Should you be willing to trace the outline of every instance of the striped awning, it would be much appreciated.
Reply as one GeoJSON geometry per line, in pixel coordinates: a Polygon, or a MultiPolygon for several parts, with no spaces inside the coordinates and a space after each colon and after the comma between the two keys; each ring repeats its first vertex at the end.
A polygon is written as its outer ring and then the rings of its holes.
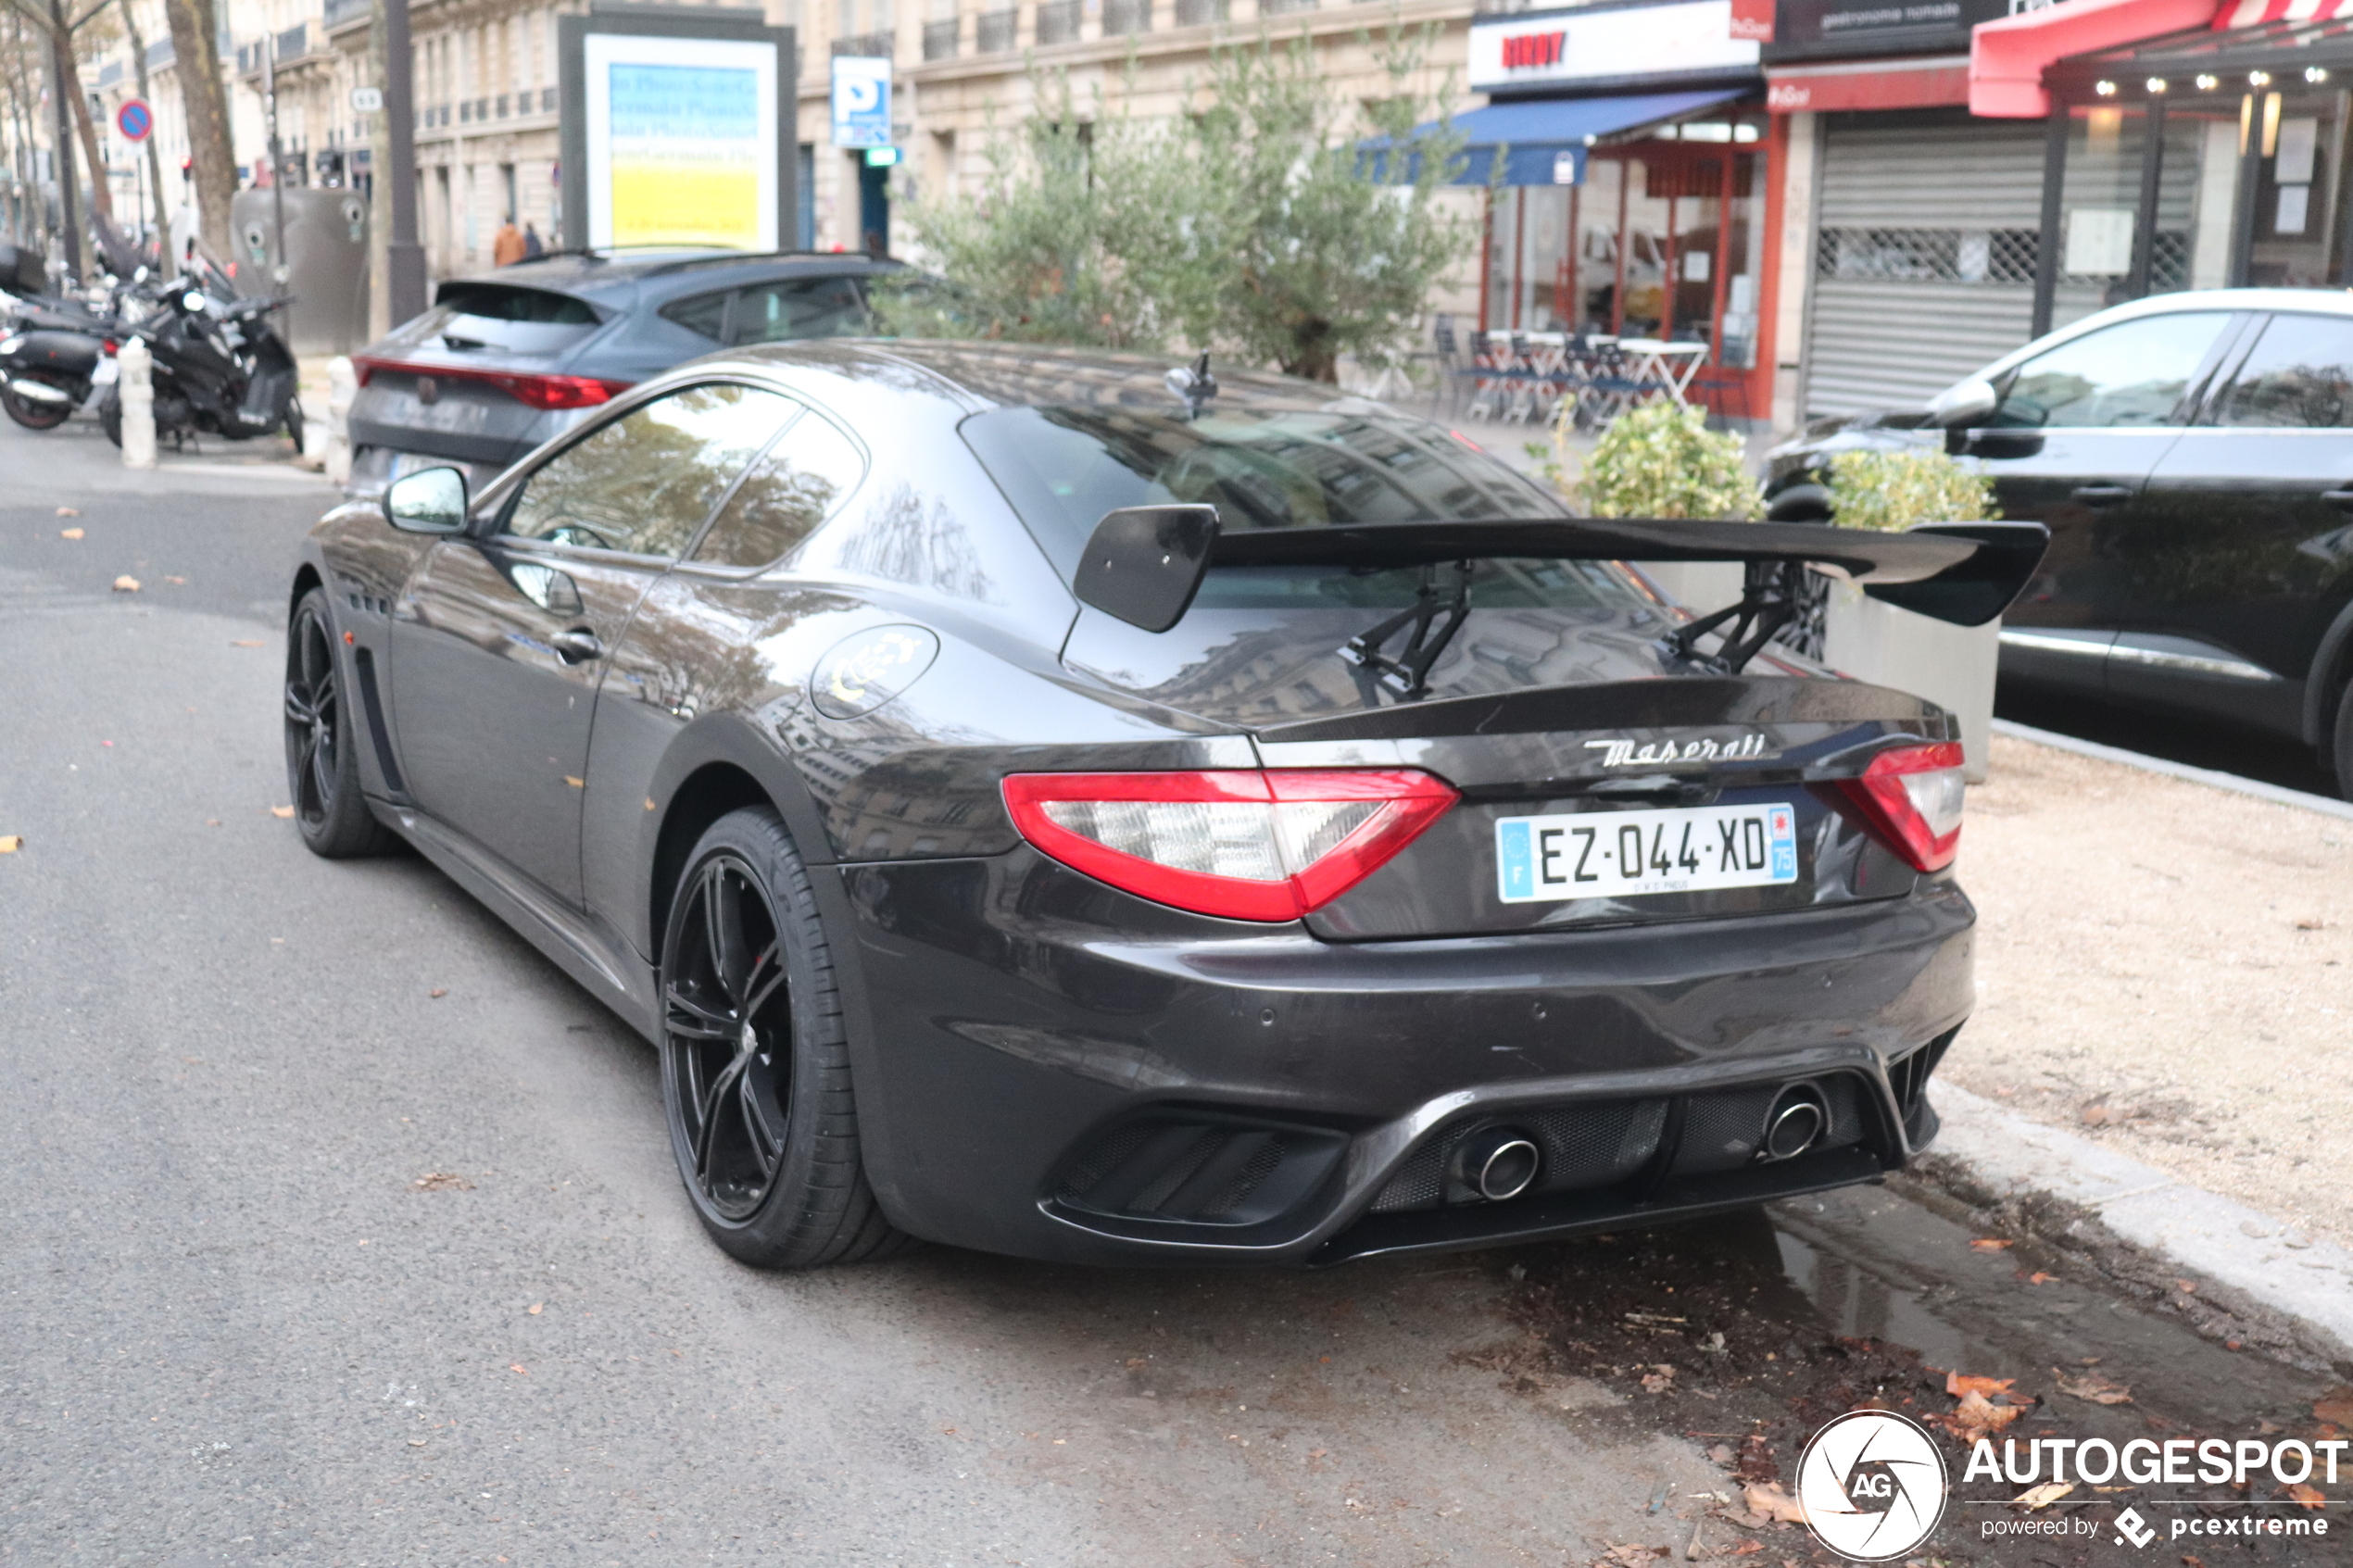
{"type": "Polygon", "coordinates": [[[2223,0],[2211,22],[2214,31],[2236,30],[2278,21],[2296,22],[2331,20],[2353,16],[2353,0],[2223,0]]]}

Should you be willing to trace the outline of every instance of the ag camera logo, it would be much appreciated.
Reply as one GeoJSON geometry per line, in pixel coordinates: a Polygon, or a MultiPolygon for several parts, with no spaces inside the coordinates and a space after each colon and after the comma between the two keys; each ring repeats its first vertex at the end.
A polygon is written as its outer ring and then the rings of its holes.
{"type": "Polygon", "coordinates": [[[1811,1530],[1825,1546],[1854,1562],[1876,1562],[1902,1557],[1926,1540],[1942,1520],[1949,1492],[1944,1461],[1927,1431],[1908,1419],[1884,1411],[1864,1410],[1837,1418],[1819,1430],[1809,1442],[1798,1465],[1796,1493],[1811,1530]]]}

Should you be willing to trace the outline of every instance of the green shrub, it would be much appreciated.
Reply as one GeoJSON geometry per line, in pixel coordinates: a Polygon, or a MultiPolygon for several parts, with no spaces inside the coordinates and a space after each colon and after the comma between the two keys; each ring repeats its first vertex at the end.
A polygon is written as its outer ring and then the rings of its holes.
{"type": "Polygon", "coordinates": [[[1762,515],[1761,486],[1744,471],[1744,444],[1739,435],[1707,431],[1705,409],[1698,406],[1662,398],[1633,408],[1613,421],[1586,458],[1573,482],[1567,477],[1565,438],[1567,405],[1555,423],[1554,459],[1542,467],[1546,476],[1593,516],[1751,520],[1762,515]]]}
{"type": "Polygon", "coordinates": [[[1843,527],[1897,532],[1922,523],[1993,521],[2000,519],[1990,479],[1939,449],[1919,448],[1897,451],[1849,450],[1831,456],[1828,485],[1835,524],[1843,527]]]}

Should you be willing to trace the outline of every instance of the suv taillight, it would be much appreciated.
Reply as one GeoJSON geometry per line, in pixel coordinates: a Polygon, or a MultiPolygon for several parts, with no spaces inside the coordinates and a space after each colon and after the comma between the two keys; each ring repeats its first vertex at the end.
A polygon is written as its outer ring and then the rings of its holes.
{"type": "Polygon", "coordinates": [[[507,371],[473,367],[422,364],[368,356],[353,357],[358,384],[365,388],[377,372],[398,372],[443,381],[467,381],[495,386],[528,406],[545,410],[583,408],[599,405],[630,389],[632,383],[563,374],[507,371]]]}
{"type": "Polygon", "coordinates": [[[1392,858],[1457,800],[1457,791],[1430,774],[1407,770],[1333,771],[1282,770],[1145,773],[1017,774],[1002,780],[1003,797],[1019,833],[1036,848],[1068,866],[1137,896],[1202,914],[1261,922],[1291,921],[1335,899],[1392,858]]]}
{"type": "Polygon", "coordinates": [[[1945,742],[1896,747],[1876,755],[1859,778],[1838,781],[1838,788],[1876,834],[1914,868],[1924,872],[1943,869],[1955,859],[1962,821],[1965,793],[1963,747],[1958,743],[1945,742]]]}

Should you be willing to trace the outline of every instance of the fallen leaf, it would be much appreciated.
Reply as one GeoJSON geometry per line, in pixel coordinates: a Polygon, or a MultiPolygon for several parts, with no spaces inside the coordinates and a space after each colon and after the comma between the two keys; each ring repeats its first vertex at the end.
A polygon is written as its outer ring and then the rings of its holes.
{"type": "Polygon", "coordinates": [[[2015,1244],[2012,1240],[1997,1238],[1975,1238],[1969,1243],[1972,1249],[1983,1251],[1998,1251],[2007,1249],[2015,1244]]]}
{"type": "Polygon", "coordinates": [[[2301,931],[2318,931],[2325,928],[2324,922],[2318,919],[2302,920],[2296,921],[2296,929],[2301,931]]]}
{"type": "Polygon", "coordinates": [[[2353,1425],[2353,1386],[2340,1385],[2323,1393],[2313,1404],[2313,1415],[2316,1420],[2339,1426],[2353,1425]]]}
{"type": "Polygon", "coordinates": [[[1799,1501],[1785,1491],[1779,1483],[1749,1483],[1743,1488],[1743,1500],[1751,1512],[1774,1521],[1801,1524],[1806,1523],[1805,1512],[1799,1501]]]}
{"type": "Polygon", "coordinates": [[[2127,1113],[2112,1108],[2102,1102],[2095,1102],[2082,1108],[2079,1113],[2079,1119],[2084,1125],[2098,1126],[2120,1123],[2127,1119],[2127,1113]]]}
{"type": "Polygon", "coordinates": [[[1961,1398],[1972,1392],[1985,1396],[2006,1393],[2012,1387],[2016,1380],[1948,1373],[1945,1385],[1946,1394],[1956,1398],[1961,1398]]]}
{"type": "Polygon", "coordinates": [[[84,537],[84,531],[79,526],[60,530],[59,535],[62,539],[70,540],[79,540],[84,537]]]}
{"type": "Polygon", "coordinates": [[[242,640],[233,640],[230,646],[236,647],[258,647],[264,646],[264,639],[244,639],[242,640]]]}
{"type": "Polygon", "coordinates": [[[1641,1386],[1645,1393],[1658,1394],[1667,1391],[1673,1386],[1675,1368],[1670,1365],[1656,1364],[1652,1371],[1644,1374],[1641,1379],[1641,1386]]]}
{"type": "Polygon", "coordinates": [[[2027,1281],[2030,1285],[2038,1286],[2055,1282],[2058,1276],[2045,1272],[2037,1271],[2029,1275],[2027,1281]]]}
{"type": "Polygon", "coordinates": [[[422,1447],[426,1446],[427,1440],[422,1438],[408,1440],[408,1446],[416,1447],[422,1447]]]}
{"type": "Polygon", "coordinates": [[[2022,1504],[2030,1508],[2041,1508],[2070,1495],[2075,1488],[2072,1483],[2050,1482],[2034,1486],[2011,1500],[2016,1504],[2022,1504]]]}
{"type": "Polygon", "coordinates": [[[527,1375],[527,1369],[522,1363],[511,1363],[509,1369],[511,1373],[527,1375]]]}
{"type": "Polygon", "coordinates": [[[1761,1552],[1765,1549],[1761,1541],[1747,1538],[1732,1548],[1727,1555],[1734,1557],[1742,1557],[1761,1552]]]}
{"type": "Polygon", "coordinates": [[[117,576],[112,584],[112,591],[119,593],[138,593],[142,586],[139,580],[127,574],[117,576]]]}
{"type": "Polygon", "coordinates": [[[167,576],[165,580],[169,583],[177,585],[185,585],[187,579],[180,576],[167,576]]]}
{"type": "Polygon", "coordinates": [[[541,1315],[544,1311],[544,1303],[535,1303],[527,1308],[527,1314],[532,1315],[541,1315]]]}
{"type": "Polygon", "coordinates": [[[2181,1562],[2187,1568],[2207,1568],[2203,1559],[2190,1554],[2182,1554],[2181,1562]]]}
{"type": "Polygon", "coordinates": [[[2284,1487],[2284,1496],[2309,1509],[2319,1510],[2325,1506],[2326,1499],[2322,1492],[2308,1484],[2300,1483],[2284,1487]]]}
{"type": "Polygon", "coordinates": [[[76,517],[81,515],[78,509],[68,506],[59,506],[56,510],[56,515],[62,517],[76,517]]]}
{"type": "Polygon", "coordinates": [[[1599,1563],[1619,1565],[1619,1568],[1639,1568],[1670,1553],[1670,1548],[1631,1544],[1619,1545],[1614,1544],[1607,1548],[1599,1563]]]}
{"type": "Polygon", "coordinates": [[[457,1173],[436,1171],[427,1173],[413,1181],[412,1187],[422,1190],[471,1190],[472,1185],[457,1173]]]}
{"type": "Polygon", "coordinates": [[[2057,1383],[2061,1391],[2080,1399],[2108,1406],[2133,1402],[2131,1388],[2089,1372],[2071,1377],[2061,1369],[2053,1368],[2057,1383]]]}
{"type": "Polygon", "coordinates": [[[447,993],[446,988],[434,988],[429,993],[429,997],[435,999],[445,997],[447,993]]]}
{"type": "Polygon", "coordinates": [[[1977,1438],[1996,1433],[2020,1418],[2028,1407],[2021,1405],[1996,1406],[1972,1389],[1962,1399],[1955,1412],[1928,1418],[1966,1442],[1973,1443],[1977,1438]]]}
{"type": "Polygon", "coordinates": [[[2195,1293],[2198,1287],[2196,1282],[2187,1279],[2176,1278],[2174,1282],[2177,1289],[2186,1294],[2195,1293]]]}
{"type": "Polygon", "coordinates": [[[0,835],[0,854],[15,853],[21,847],[23,841],[21,835],[0,835]]]}
{"type": "Polygon", "coordinates": [[[271,814],[281,819],[291,819],[295,814],[295,808],[289,804],[285,806],[276,806],[270,809],[271,814]]]}

